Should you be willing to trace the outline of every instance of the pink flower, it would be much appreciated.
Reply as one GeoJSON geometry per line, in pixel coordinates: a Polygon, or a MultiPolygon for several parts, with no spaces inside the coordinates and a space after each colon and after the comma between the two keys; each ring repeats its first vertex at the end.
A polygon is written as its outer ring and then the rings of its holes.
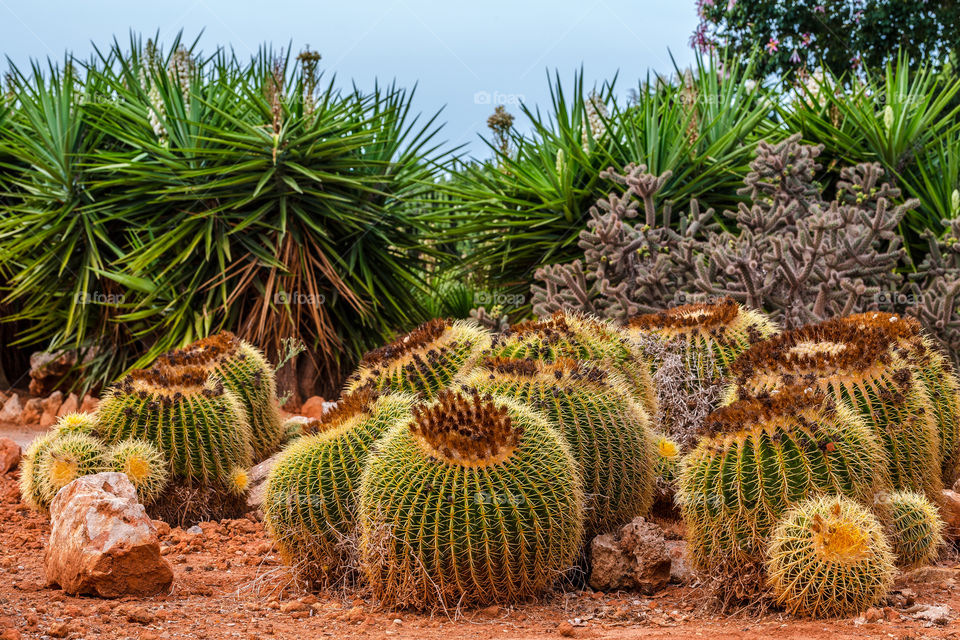
{"type": "Polygon", "coordinates": [[[810,43],[812,38],[812,34],[808,32],[801,34],[801,44],[806,45],[810,43]]]}
{"type": "Polygon", "coordinates": [[[815,12],[825,14],[825,5],[817,5],[814,9],[815,12]]]}
{"type": "Polygon", "coordinates": [[[771,37],[769,41],[765,46],[768,53],[773,53],[778,51],[779,41],[775,38],[771,37]]]}
{"type": "Polygon", "coordinates": [[[795,64],[799,64],[801,60],[801,59],[797,51],[798,50],[793,50],[793,51],[789,59],[791,63],[795,64]]]}

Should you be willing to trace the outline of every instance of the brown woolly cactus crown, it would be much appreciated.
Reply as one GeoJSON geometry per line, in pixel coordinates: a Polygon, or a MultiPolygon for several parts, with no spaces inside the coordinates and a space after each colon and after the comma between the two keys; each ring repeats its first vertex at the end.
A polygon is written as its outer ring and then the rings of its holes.
{"type": "Polygon", "coordinates": [[[702,432],[708,436],[736,433],[757,426],[762,426],[774,423],[796,423],[817,432],[817,422],[837,415],[837,406],[834,400],[822,391],[809,387],[794,385],[779,389],[772,393],[754,397],[749,397],[716,410],[705,418],[702,432]]]}
{"type": "Polygon", "coordinates": [[[128,375],[118,383],[118,388],[124,393],[137,392],[143,394],[151,393],[166,397],[202,391],[206,394],[221,395],[224,391],[224,385],[218,380],[212,380],[209,371],[199,366],[186,366],[174,368],[159,365],[146,369],[131,370],[128,375]]]}
{"type": "Polygon", "coordinates": [[[174,367],[185,366],[207,366],[234,355],[240,350],[242,343],[234,334],[228,331],[224,331],[197,341],[185,348],[173,350],[159,357],[158,363],[174,367]]]}
{"type": "Polygon", "coordinates": [[[444,390],[439,393],[434,404],[414,406],[410,429],[435,456],[454,464],[471,467],[478,467],[496,464],[508,458],[519,444],[523,433],[521,427],[514,425],[506,407],[496,405],[491,396],[481,397],[477,392],[470,395],[444,390]]]}
{"type": "MultiPolygon", "coordinates": [[[[665,333],[672,332],[679,334],[694,330],[711,332],[716,329],[723,330],[733,322],[741,313],[741,308],[732,298],[726,298],[720,302],[713,304],[698,303],[682,305],[653,313],[636,316],[630,319],[629,325],[634,328],[660,331],[665,333]]],[[[757,340],[761,337],[758,333],[757,340]]]]}
{"type": "Polygon", "coordinates": [[[311,423],[310,433],[323,433],[335,431],[356,422],[369,414],[372,406],[382,394],[369,387],[364,387],[353,392],[342,395],[334,407],[324,412],[321,418],[314,420],[315,424],[311,423]]]}
{"type": "Polygon", "coordinates": [[[425,323],[391,343],[366,353],[361,361],[361,366],[374,366],[388,363],[427,345],[441,337],[446,330],[451,327],[451,321],[444,319],[434,319],[425,323]]]}
{"type": "Polygon", "coordinates": [[[483,359],[478,364],[478,368],[488,370],[495,374],[503,374],[526,378],[533,378],[548,374],[558,381],[562,380],[566,377],[575,381],[588,381],[594,383],[607,383],[609,375],[606,369],[584,362],[577,361],[569,358],[562,358],[550,363],[539,362],[531,358],[514,358],[497,356],[483,359]]]}

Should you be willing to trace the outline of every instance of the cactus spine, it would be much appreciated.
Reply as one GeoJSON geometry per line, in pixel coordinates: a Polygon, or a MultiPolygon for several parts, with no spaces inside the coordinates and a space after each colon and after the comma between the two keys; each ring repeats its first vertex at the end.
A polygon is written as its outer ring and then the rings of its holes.
{"type": "Polygon", "coordinates": [[[943,541],[942,533],[943,527],[937,508],[923,495],[909,492],[897,492],[890,496],[891,520],[890,539],[897,566],[905,569],[917,567],[928,563],[935,558],[943,541]]]}
{"type": "Polygon", "coordinates": [[[47,451],[59,437],[55,431],[50,431],[35,438],[24,452],[20,465],[20,491],[22,500],[29,506],[35,510],[40,511],[46,510],[46,505],[41,492],[40,470],[41,470],[40,462],[47,451]]]}
{"type": "Polygon", "coordinates": [[[768,550],[767,571],[777,602],[791,613],[821,618],[854,615],[879,602],[887,593],[893,581],[893,556],[880,524],[868,510],[854,502],[840,496],[828,496],[805,501],[787,513],[773,532],[768,550]]]}
{"type": "Polygon", "coordinates": [[[361,480],[362,566],[376,596],[390,604],[421,607],[457,607],[514,601],[540,593],[573,563],[581,544],[583,517],[583,495],[575,463],[563,439],[544,418],[514,400],[443,391],[433,403],[415,406],[413,419],[391,430],[378,445],[376,454],[370,458],[361,480]]]}
{"type": "Polygon", "coordinates": [[[418,393],[430,398],[439,391],[448,387],[456,377],[467,371],[481,354],[491,343],[491,337],[488,331],[471,321],[454,321],[435,319],[421,326],[390,344],[370,352],[364,356],[357,371],[348,379],[345,391],[349,393],[369,385],[376,391],[418,393]]]}
{"type": "Polygon", "coordinates": [[[664,341],[679,341],[684,361],[688,369],[704,380],[722,379],[737,356],[755,343],[777,334],[779,330],[775,323],[759,312],[742,307],[730,298],[714,304],[687,304],[663,311],[634,317],[629,321],[628,332],[634,336],[652,335],[664,341]]]}
{"type": "Polygon", "coordinates": [[[243,404],[252,435],[251,441],[255,462],[267,458],[282,447],[285,435],[281,423],[274,370],[261,352],[249,343],[228,332],[222,332],[193,343],[181,350],[174,350],[160,357],[157,363],[160,367],[175,369],[179,367],[201,367],[217,375],[227,389],[233,392],[243,404]]]}
{"type": "Polygon", "coordinates": [[[939,456],[944,486],[952,486],[956,478],[960,461],[960,384],[952,364],[938,349],[931,338],[924,333],[917,320],[888,313],[868,312],[847,317],[843,320],[856,326],[878,329],[887,333],[896,341],[901,356],[914,368],[918,380],[928,393],[934,413],[939,437],[939,456]]]}
{"type": "Polygon", "coordinates": [[[687,528],[687,537],[693,564],[700,570],[732,568],[762,561],[764,546],[769,533],[784,511],[810,496],[839,493],[866,504],[875,504],[877,494],[888,487],[883,471],[884,451],[869,429],[851,409],[818,391],[789,386],[767,397],[740,400],[709,415],[705,423],[706,432],[697,447],[685,456],[677,494],[687,528]]]}
{"type": "Polygon", "coordinates": [[[552,422],[566,439],[577,463],[587,496],[585,539],[614,529],[647,512],[652,504],[654,481],[654,456],[648,416],[641,406],[630,399],[627,385],[623,381],[589,365],[564,360],[548,363],[527,359],[492,358],[484,361],[463,383],[466,388],[480,393],[516,399],[539,411],[552,422]]]}
{"type": "Polygon", "coordinates": [[[118,442],[108,449],[105,456],[107,469],[126,474],[137,491],[139,501],[147,507],[157,500],[168,483],[170,475],[167,463],[161,451],[154,445],[143,440],[135,439],[118,442]]]}
{"type": "Polygon", "coordinates": [[[70,433],[81,433],[95,437],[97,436],[97,426],[96,417],[94,414],[83,412],[72,412],[59,417],[54,427],[55,432],[59,435],[64,435],[70,433]]]}
{"type": "Polygon", "coordinates": [[[174,476],[190,485],[199,485],[229,489],[230,475],[236,467],[248,468],[252,463],[251,435],[247,415],[239,398],[225,387],[222,381],[203,368],[184,366],[174,370],[160,367],[133,371],[105,394],[98,408],[98,431],[109,444],[130,439],[142,439],[155,445],[165,454],[174,476]]]}
{"type": "Polygon", "coordinates": [[[105,447],[102,441],[82,433],[69,433],[56,437],[39,458],[39,467],[37,473],[40,503],[44,509],[48,508],[59,490],[80,476],[98,473],[105,470],[105,447]]]}
{"type": "Polygon", "coordinates": [[[818,388],[857,411],[886,449],[888,473],[894,489],[922,492],[934,499],[941,489],[938,439],[934,415],[925,389],[919,384],[910,364],[895,352],[895,340],[885,333],[835,320],[787,332],[753,346],[736,360],[732,368],[740,397],[763,394],[785,385],[800,383],[818,388]]]}
{"type": "Polygon", "coordinates": [[[300,437],[282,453],[267,481],[264,503],[264,513],[267,527],[285,561],[295,569],[300,577],[308,582],[322,585],[334,583],[346,577],[351,566],[357,538],[356,502],[361,473],[372,444],[398,422],[409,418],[414,399],[410,394],[393,394],[380,397],[368,387],[341,398],[336,408],[326,413],[317,427],[317,433],[300,437]]]}
{"type": "Polygon", "coordinates": [[[655,415],[657,410],[656,391],[650,369],[650,364],[627,334],[609,322],[577,314],[558,311],[549,318],[513,325],[507,333],[497,337],[490,353],[496,357],[525,359],[529,358],[546,362],[565,360],[581,361],[610,369],[623,377],[630,386],[634,399],[640,403],[649,416],[655,415]]]}

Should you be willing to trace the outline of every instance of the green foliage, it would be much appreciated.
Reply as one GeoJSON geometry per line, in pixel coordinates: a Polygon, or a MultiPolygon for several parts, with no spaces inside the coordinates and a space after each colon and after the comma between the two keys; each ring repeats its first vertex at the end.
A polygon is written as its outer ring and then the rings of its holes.
{"type": "Polygon", "coordinates": [[[160,497],[170,478],[169,466],[161,451],[155,445],[143,440],[136,439],[117,442],[105,452],[105,467],[110,470],[126,474],[136,490],[140,503],[148,507],[160,497]]]}
{"type": "Polygon", "coordinates": [[[512,602],[541,593],[572,565],[580,548],[583,529],[583,494],[575,462],[561,436],[541,417],[514,401],[500,398],[484,399],[441,392],[433,403],[416,407],[413,421],[391,430],[377,446],[377,454],[370,459],[361,479],[362,565],[375,597],[392,605],[445,608],[512,602]]]}
{"type": "Polygon", "coordinates": [[[922,495],[908,492],[896,492],[889,497],[892,517],[890,539],[897,566],[906,569],[924,565],[936,558],[943,540],[942,532],[943,526],[936,506],[922,495]]]}
{"type": "Polygon", "coordinates": [[[818,392],[789,386],[770,398],[740,400],[711,414],[706,421],[707,433],[696,448],[685,456],[678,490],[692,561],[701,570],[715,571],[757,565],[763,560],[766,542],[774,526],[787,509],[810,497],[826,494],[840,494],[873,507],[880,492],[889,488],[883,475],[884,451],[867,426],[847,407],[818,392]]]}
{"type": "Polygon", "coordinates": [[[354,562],[357,542],[357,498],[361,475],[372,445],[386,432],[399,423],[409,421],[414,397],[407,395],[378,396],[368,389],[341,397],[336,408],[325,414],[315,434],[301,437],[283,451],[267,481],[264,502],[264,520],[284,559],[303,580],[323,586],[345,579],[356,566],[354,562]]]}
{"type": "Polygon", "coordinates": [[[470,375],[463,380],[463,387],[484,394],[515,399],[540,412],[554,424],[565,438],[577,463],[587,497],[585,539],[590,540],[596,535],[612,531],[649,511],[653,498],[655,460],[648,414],[631,399],[629,387],[621,380],[597,368],[572,362],[547,363],[530,360],[496,358],[485,361],[470,375]]]}
{"type": "Polygon", "coordinates": [[[771,536],[767,554],[767,571],[777,602],[790,613],[820,618],[852,616],[881,601],[892,585],[895,572],[892,553],[882,527],[873,514],[859,504],[839,495],[809,499],[786,513],[771,536]]]}
{"type": "Polygon", "coordinates": [[[40,506],[46,511],[60,489],[79,477],[97,473],[107,470],[105,457],[106,451],[105,445],[101,440],[82,433],[71,433],[57,436],[45,449],[36,461],[35,481],[38,492],[40,506]]]}

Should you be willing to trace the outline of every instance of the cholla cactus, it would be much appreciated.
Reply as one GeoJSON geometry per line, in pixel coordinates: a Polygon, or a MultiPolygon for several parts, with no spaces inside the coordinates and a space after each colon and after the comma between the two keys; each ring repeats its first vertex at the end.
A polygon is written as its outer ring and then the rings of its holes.
{"type": "Polygon", "coordinates": [[[377,453],[369,459],[361,481],[362,567],[376,597],[391,605],[422,607],[452,607],[514,602],[541,593],[573,564],[582,541],[584,511],[582,489],[575,462],[562,437],[542,417],[515,401],[442,391],[433,402],[415,407],[413,420],[390,431],[377,445],[377,453]]]}
{"type": "Polygon", "coordinates": [[[821,618],[854,615],[882,600],[892,584],[894,575],[893,555],[880,523],[867,509],[846,498],[834,496],[805,501],[787,513],[772,535],[767,553],[767,570],[777,603],[785,607],[789,613],[821,618]]]}
{"type": "Polygon", "coordinates": [[[912,568],[926,564],[935,558],[943,541],[943,526],[936,506],[921,494],[905,492],[898,492],[890,495],[891,525],[890,539],[897,566],[905,569],[912,568]]]}

